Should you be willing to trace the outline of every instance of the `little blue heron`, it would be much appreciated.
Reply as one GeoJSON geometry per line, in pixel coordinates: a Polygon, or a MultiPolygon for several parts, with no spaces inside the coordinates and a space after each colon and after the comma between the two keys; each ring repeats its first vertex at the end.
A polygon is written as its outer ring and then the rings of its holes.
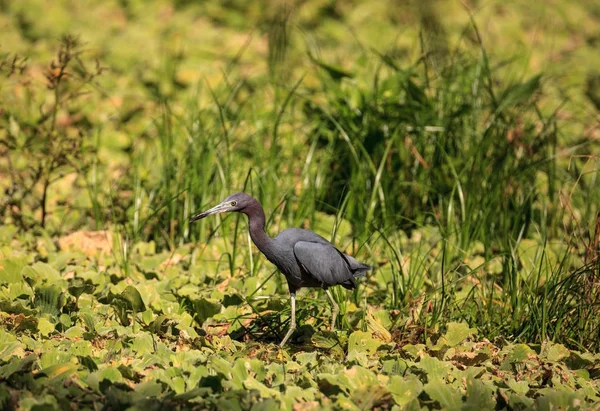
{"type": "Polygon", "coordinates": [[[190,222],[198,220],[214,214],[226,212],[240,212],[246,214],[249,220],[249,231],[252,240],[257,247],[285,276],[289,287],[291,302],[291,323],[288,331],[279,346],[283,347],[296,328],[295,313],[295,298],[297,290],[303,287],[320,287],[324,289],[332,305],[332,317],[331,326],[333,330],[339,309],[328,287],[340,285],[347,289],[353,289],[357,287],[355,278],[364,276],[371,267],[338,250],[327,240],[315,233],[304,229],[294,228],[286,229],[273,239],[268,236],[265,231],[265,216],[263,208],[259,201],[245,193],[237,193],[229,196],[217,206],[191,217],[190,222]]]}

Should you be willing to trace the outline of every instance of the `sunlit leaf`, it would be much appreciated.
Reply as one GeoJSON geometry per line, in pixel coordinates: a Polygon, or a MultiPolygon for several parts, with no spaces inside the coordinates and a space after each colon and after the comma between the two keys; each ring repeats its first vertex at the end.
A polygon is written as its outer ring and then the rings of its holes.
{"type": "Polygon", "coordinates": [[[221,305],[217,300],[202,299],[196,300],[193,303],[194,309],[196,316],[197,321],[201,324],[205,322],[209,318],[210,318],[221,311],[221,305]]]}
{"type": "Polygon", "coordinates": [[[508,360],[511,362],[521,362],[528,359],[536,357],[536,353],[530,347],[525,344],[516,344],[512,349],[508,355],[508,360]]]}
{"type": "Polygon", "coordinates": [[[130,309],[136,312],[142,312],[146,310],[145,305],[141,296],[139,292],[135,287],[131,286],[127,286],[121,294],[120,296],[129,304],[130,309]]]}
{"type": "Polygon", "coordinates": [[[570,352],[565,346],[561,344],[557,344],[549,343],[546,349],[546,356],[549,361],[556,362],[568,357],[570,356],[570,352]]]}
{"type": "Polygon", "coordinates": [[[0,283],[20,283],[23,279],[21,272],[23,267],[23,263],[17,260],[5,259],[0,261],[0,283]]]}
{"type": "Polygon", "coordinates": [[[434,357],[429,356],[425,356],[417,363],[414,365],[417,367],[424,370],[427,375],[429,380],[440,380],[445,378],[452,367],[450,363],[442,361],[434,357]]]}
{"type": "Polygon", "coordinates": [[[409,375],[405,378],[401,376],[395,375],[390,378],[387,388],[392,395],[397,405],[404,406],[418,397],[423,390],[423,385],[415,375],[409,375]]]}
{"type": "Polygon", "coordinates": [[[481,410],[492,409],[495,407],[496,403],[494,396],[495,396],[495,387],[491,384],[488,385],[479,379],[469,377],[466,382],[466,393],[467,397],[465,407],[467,409],[475,411],[481,410]]]}
{"type": "Polygon", "coordinates": [[[68,361],[67,363],[59,364],[48,367],[41,370],[40,374],[45,376],[49,378],[56,378],[60,377],[65,378],[77,370],[77,365],[68,361]]]}
{"type": "Polygon", "coordinates": [[[439,380],[434,380],[427,383],[424,387],[424,391],[428,394],[431,399],[438,402],[443,409],[453,410],[460,409],[462,405],[461,394],[456,388],[446,384],[439,380]]]}
{"type": "Polygon", "coordinates": [[[370,332],[356,331],[350,335],[348,342],[348,359],[350,360],[356,357],[356,355],[360,353],[369,355],[374,353],[377,349],[382,343],[380,340],[374,339],[370,332]]]}
{"type": "Polygon", "coordinates": [[[55,324],[54,324],[47,319],[45,318],[40,318],[38,322],[38,330],[40,334],[46,337],[55,330],[55,324]]]}
{"type": "Polygon", "coordinates": [[[21,359],[16,357],[12,358],[8,363],[0,367],[0,376],[4,379],[8,379],[12,374],[17,373],[23,371],[29,371],[32,365],[38,358],[36,355],[30,354],[21,359]]]}

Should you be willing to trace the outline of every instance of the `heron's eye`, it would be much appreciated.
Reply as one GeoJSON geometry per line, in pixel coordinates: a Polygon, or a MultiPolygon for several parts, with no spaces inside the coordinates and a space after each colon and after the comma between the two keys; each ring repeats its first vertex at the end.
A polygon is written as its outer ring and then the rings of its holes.
{"type": "Polygon", "coordinates": [[[237,205],[237,201],[233,201],[229,204],[231,204],[231,206],[236,206],[237,205]]]}

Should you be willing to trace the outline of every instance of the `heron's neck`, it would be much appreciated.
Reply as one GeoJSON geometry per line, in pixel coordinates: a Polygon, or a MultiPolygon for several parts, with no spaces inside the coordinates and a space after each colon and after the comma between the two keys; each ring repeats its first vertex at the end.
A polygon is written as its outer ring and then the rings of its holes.
{"type": "Polygon", "coordinates": [[[249,221],[249,231],[252,240],[259,250],[270,259],[273,240],[269,237],[265,231],[265,215],[261,206],[258,203],[256,208],[255,206],[252,210],[243,211],[248,215],[249,221]]]}

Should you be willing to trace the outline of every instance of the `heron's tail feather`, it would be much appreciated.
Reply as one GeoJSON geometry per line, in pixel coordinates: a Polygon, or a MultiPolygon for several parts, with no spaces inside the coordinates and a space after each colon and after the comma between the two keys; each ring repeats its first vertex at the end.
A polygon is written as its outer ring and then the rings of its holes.
{"type": "Polygon", "coordinates": [[[352,272],[354,277],[357,278],[365,276],[366,272],[372,269],[372,267],[368,265],[360,263],[359,262],[360,266],[358,267],[352,267],[352,272]]]}
{"type": "Polygon", "coordinates": [[[360,277],[364,276],[366,272],[372,269],[372,267],[366,264],[357,261],[354,257],[344,254],[345,257],[348,263],[350,269],[354,277],[360,277]]]}

